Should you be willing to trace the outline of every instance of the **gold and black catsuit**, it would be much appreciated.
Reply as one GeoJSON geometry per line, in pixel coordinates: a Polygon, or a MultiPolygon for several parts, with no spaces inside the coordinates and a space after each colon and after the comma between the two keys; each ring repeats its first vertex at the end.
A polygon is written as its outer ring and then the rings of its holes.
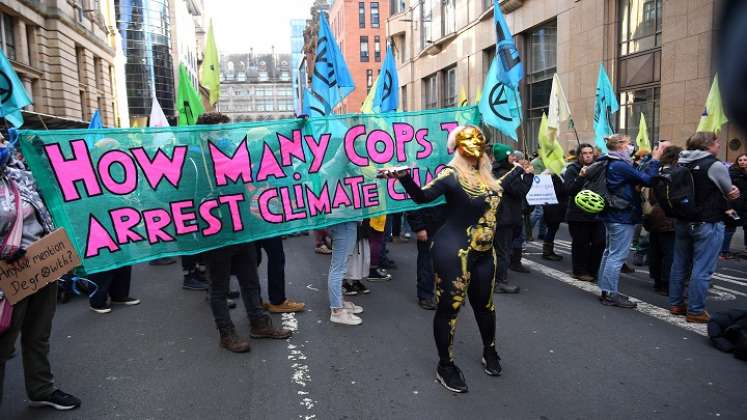
{"type": "MultiPolygon", "coordinates": [[[[495,282],[496,256],[493,243],[496,225],[496,211],[500,203],[501,193],[492,190],[480,181],[471,182],[460,178],[455,169],[448,167],[443,169],[435,179],[421,189],[408,174],[400,179],[406,191],[416,203],[429,203],[444,195],[446,200],[446,221],[433,238],[432,255],[436,277],[436,291],[437,309],[434,320],[434,335],[441,363],[449,363],[453,361],[452,347],[458,312],[468,296],[476,318],[484,347],[494,347],[496,323],[493,290],[495,282]]],[[[473,179],[479,180],[475,172],[473,179]]]]}

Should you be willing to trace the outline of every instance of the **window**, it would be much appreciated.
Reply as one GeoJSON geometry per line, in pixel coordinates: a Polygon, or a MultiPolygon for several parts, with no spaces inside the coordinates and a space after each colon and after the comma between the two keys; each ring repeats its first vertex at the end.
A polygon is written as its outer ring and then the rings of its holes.
{"type": "Polygon", "coordinates": [[[369,69],[367,70],[366,71],[366,81],[367,93],[370,92],[371,89],[373,85],[373,70],[369,69]]]}
{"type": "Polygon", "coordinates": [[[381,59],[381,45],[380,36],[375,36],[374,39],[374,47],[375,61],[380,63],[381,59]]]}
{"type": "Polygon", "coordinates": [[[655,48],[661,46],[662,18],[662,0],[620,0],[620,55],[623,56],[655,48]]]}
{"type": "Polygon", "coordinates": [[[636,138],[638,134],[641,113],[643,113],[646,119],[649,137],[652,143],[657,142],[659,138],[660,106],[660,87],[650,87],[625,91],[620,93],[619,132],[631,136],[631,138],[636,138]]]}
{"type": "Polygon", "coordinates": [[[80,46],[76,46],[76,64],[78,72],[78,80],[79,84],[86,84],[86,70],[85,49],[80,46]]]}
{"type": "Polygon", "coordinates": [[[404,86],[402,86],[401,91],[401,108],[403,112],[407,112],[408,110],[407,86],[407,85],[404,86]]]}
{"type": "Polygon", "coordinates": [[[442,76],[441,103],[443,108],[455,107],[457,99],[456,88],[456,66],[455,66],[441,72],[442,76]]]}
{"type": "Polygon", "coordinates": [[[369,48],[368,37],[366,36],[361,36],[360,39],[360,58],[361,62],[368,62],[369,60],[369,48]]]}
{"type": "Polygon", "coordinates": [[[456,23],[455,4],[456,0],[442,0],[441,4],[442,24],[442,35],[444,36],[452,33],[456,31],[456,23]]]}
{"type": "Polygon", "coordinates": [[[78,0],[74,6],[77,20],[79,23],[83,23],[84,19],[84,7],[83,2],[82,0],[78,0]]]}
{"type": "Polygon", "coordinates": [[[359,28],[365,28],[365,2],[360,1],[362,2],[359,2],[358,14],[359,24],[359,28]]]}
{"type": "Polygon", "coordinates": [[[6,56],[11,60],[16,60],[16,52],[14,30],[15,23],[14,18],[6,14],[0,13],[0,38],[2,48],[6,56]]]}
{"type": "Polygon", "coordinates": [[[371,27],[374,28],[379,28],[380,26],[380,18],[379,3],[377,2],[371,2],[370,6],[371,10],[371,27]]]}
{"type": "Polygon", "coordinates": [[[393,15],[406,11],[407,6],[405,0],[390,0],[390,15],[393,15]]]}
{"type": "Polygon", "coordinates": [[[493,0],[482,0],[483,6],[483,12],[484,12],[490,9],[493,5],[493,0]]]}
{"type": "Polygon", "coordinates": [[[103,85],[103,76],[102,59],[94,56],[94,73],[95,85],[97,89],[102,89],[103,85]]]}
{"type": "Polygon", "coordinates": [[[432,0],[423,0],[419,3],[420,13],[420,49],[422,50],[426,48],[430,42],[432,44],[431,33],[432,11],[432,0]]]}
{"type": "Polygon", "coordinates": [[[84,121],[88,121],[88,117],[87,96],[85,91],[80,89],[79,93],[79,97],[81,109],[81,119],[84,121]]]}
{"type": "Polygon", "coordinates": [[[547,114],[549,107],[549,98],[552,85],[552,77],[556,70],[557,50],[557,21],[552,21],[529,32],[527,36],[528,51],[527,68],[527,94],[528,100],[527,107],[528,111],[526,131],[528,139],[535,139],[529,145],[531,150],[536,150],[536,138],[543,113],[547,114]]]}
{"type": "Polygon", "coordinates": [[[438,107],[437,87],[436,85],[437,79],[437,75],[433,75],[423,79],[422,98],[423,96],[423,109],[434,109],[438,107]]]}

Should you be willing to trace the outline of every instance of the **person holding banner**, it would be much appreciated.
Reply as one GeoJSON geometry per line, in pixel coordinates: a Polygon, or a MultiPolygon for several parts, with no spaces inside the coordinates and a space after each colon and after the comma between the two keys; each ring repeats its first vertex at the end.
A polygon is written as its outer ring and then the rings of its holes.
{"type": "MultiPolygon", "coordinates": [[[[429,203],[442,196],[446,197],[445,222],[433,238],[432,251],[436,281],[436,296],[437,306],[433,328],[439,359],[437,370],[437,380],[447,389],[453,392],[462,393],[469,391],[463,375],[454,362],[453,343],[459,309],[469,297],[483,342],[483,355],[482,362],[486,373],[491,376],[499,376],[502,370],[495,347],[495,309],[493,298],[496,269],[496,255],[493,243],[497,223],[496,216],[501,200],[502,189],[500,182],[492,176],[490,160],[486,152],[487,144],[484,136],[480,129],[474,126],[461,126],[453,129],[448,136],[448,149],[457,151],[448,166],[440,171],[435,179],[422,188],[415,183],[408,170],[383,173],[388,177],[397,177],[409,196],[417,203],[429,203]]],[[[520,171],[514,171],[510,173],[518,175],[520,171]]]]}
{"type": "MultiPolygon", "coordinates": [[[[49,359],[51,329],[56,307],[58,286],[55,280],[46,286],[12,306],[12,316],[10,324],[6,330],[0,332],[0,403],[2,400],[5,365],[14,351],[16,341],[20,334],[21,342],[26,390],[31,406],[50,407],[60,410],[69,410],[81,406],[81,400],[60,390],[55,387],[49,359]]],[[[30,172],[20,169],[14,158],[14,145],[4,143],[4,139],[0,135],[0,259],[6,262],[12,262],[23,257],[24,249],[53,230],[51,218],[41,198],[36,189],[35,182],[30,172]]]]}

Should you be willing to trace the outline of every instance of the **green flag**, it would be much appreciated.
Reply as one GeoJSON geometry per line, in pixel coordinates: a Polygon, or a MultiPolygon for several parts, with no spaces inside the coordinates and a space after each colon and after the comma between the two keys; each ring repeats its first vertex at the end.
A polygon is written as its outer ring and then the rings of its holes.
{"type": "Polygon", "coordinates": [[[220,68],[217,48],[215,43],[212,23],[211,19],[208,29],[204,54],[204,58],[200,68],[199,78],[202,85],[210,91],[209,102],[213,106],[218,102],[220,94],[220,68]]]}
{"type": "Polygon", "coordinates": [[[180,64],[179,71],[179,79],[177,95],[178,126],[192,125],[196,124],[198,117],[205,112],[199,93],[195,90],[186,67],[184,64],[180,64]]]}
{"type": "Polygon", "coordinates": [[[650,152],[652,149],[649,137],[648,132],[647,126],[644,114],[641,112],[640,118],[639,129],[636,141],[639,151],[646,151],[650,152]]]}
{"type": "Polygon", "coordinates": [[[711,132],[717,134],[720,132],[722,125],[729,121],[728,120],[724,113],[721,99],[718,81],[718,74],[714,78],[712,85],[707,98],[705,109],[701,117],[697,130],[699,132],[711,132]]]}
{"type": "Polygon", "coordinates": [[[555,174],[560,174],[564,167],[564,152],[557,140],[557,129],[548,126],[548,120],[545,114],[543,113],[540,126],[538,133],[539,153],[540,158],[545,167],[555,174]]]}

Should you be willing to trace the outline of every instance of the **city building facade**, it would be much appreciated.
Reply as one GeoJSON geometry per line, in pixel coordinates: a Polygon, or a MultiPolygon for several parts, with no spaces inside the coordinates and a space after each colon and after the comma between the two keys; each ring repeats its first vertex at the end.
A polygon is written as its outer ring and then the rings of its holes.
{"type": "MultiPolygon", "coordinates": [[[[679,1],[672,0],[501,0],[500,5],[520,51],[526,74],[521,86],[524,119],[519,137],[526,137],[529,150],[536,150],[538,125],[543,112],[547,112],[553,74],[558,73],[570,104],[576,129],[581,141],[593,141],[593,115],[597,77],[600,64],[604,65],[617,92],[621,108],[612,120],[617,131],[636,137],[641,113],[645,114],[651,140],[667,139],[681,145],[696,130],[715,71],[711,50],[720,0],[679,1]]],[[[395,42],[401,93],[401,110],[414,110],[454,106],[462,88],[473,103],[481,90],[491,61],[495,55],[495,35],[492,0],[389,0],[392,15],[387,21],[387,33],[395,42]]],[[[746,150],[743,134],[727,123],[721,134],[728,145],[722,153],[729,159],[746,150]]],[[[559,135],[564,148],[572,148],[577,142],[573,129],[563,127],[559,135]]],[[[500,141],[507,140],[496,134],[500,141]]]]}
{"type": "Polygon", "coordinates": [[[335,0],[329,11],[329,20],[332,31],[339,45],[348,67],[355,85],[355,90],[342,101],[337,110],[340,113],[350,113],[359,112],[362,104],[378,76],[386,53],[386,20],[389,15],[389,1],[353,0],[335,0]]]}
{"type": "MultiPolygon", "coordinates": [[[[316,48],[319,30],[319,19],[320,13],[325,13],[329,14],[331,0],[315,0],[310,9],[310,18],[306,22],[306,26],[303,33],[304,39],[304,51],[305,71],[299,71],[306,73],[305,85],[308,86],[311,82],[311,78],[315,64],[316,48]]],[[[298,99],[302,102],[303,94],[298,99]]]]}
{"type": "Polygon", "coordinates": [[[248,54],[230,54],[221,56],[221,76],[220,99],[218,103],[218,110],[227,115],[234,121],[274,120],[294,117],[294,98],[291,80],[291,54],[256,54],[252,52],[248,54]]]}
{"type": "Polygon", "coordinates": [[[89,2],[60,0],[35,1],[27,0],[6,0],[0,3],[0,46],[24,84],[33,104],[24,110],[24,128],[66,128],[84,126],[98,108],[105,126],[115,126],[117,122],[114,60],[115,52],[110,43],[104,7],[107,2],[96,2],[97,8],[87,8],[89,2]]]}

